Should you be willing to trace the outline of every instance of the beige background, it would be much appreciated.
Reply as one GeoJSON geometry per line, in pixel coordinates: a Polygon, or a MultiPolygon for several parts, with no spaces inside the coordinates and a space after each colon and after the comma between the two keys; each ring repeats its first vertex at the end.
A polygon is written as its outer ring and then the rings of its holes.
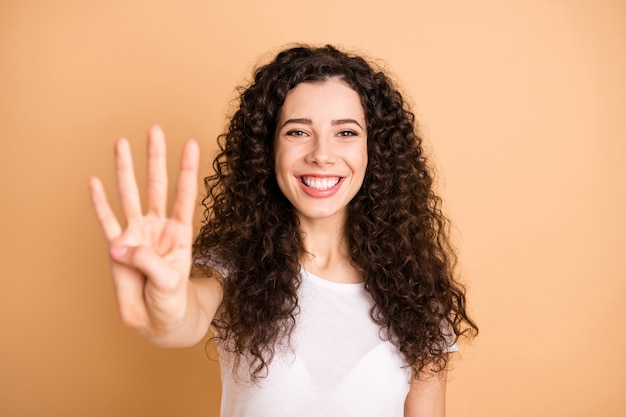
{"type": "Polygon", "coordinates": [[[160,123],[168,133],[173,168],[185,139],[193,136],[201,142],[203,172],[208,173],[215,138],[222,128],[235,86],[243,81],[260,58],[293,41],[333,43],[378,57],[399,78],[423,125],[440,173],[440,187],[457,230],[462,275],[469,285],[470,309],[481,327],[481,335],[472,346],[465,346],[449,382],[449,417],[624,416],[626,320],[622,298],[626,287],[625,224],[626,200],[626,1],[386,1],[348,0],[216,2],[211,0],[5,1],[0,2],[0,191],[0,416],[217,416],[219,405],[219,378],[216,364],[205,357],[202,345],[185,350],[158,350],[139,340],[119,324],[108,275],[106,245],[90,207],[86,185],[89,175],[100,175],[113,190],[112,144],[121,134],[130,138],[142,169],[145,131],[152,123],[160,123]]]}

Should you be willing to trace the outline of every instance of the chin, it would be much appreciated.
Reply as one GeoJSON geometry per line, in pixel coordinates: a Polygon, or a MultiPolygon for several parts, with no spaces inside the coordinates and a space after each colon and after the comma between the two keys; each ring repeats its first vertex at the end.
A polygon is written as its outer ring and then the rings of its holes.
{"type": "Polygon", "coordinates": [[[313,209],[309,208],[304,210],[297,210],[299,217],[312,220],[326,220],[334,218],[342,218],[345,214],[344,211],[328,208],[330,209],[313,209]]]}

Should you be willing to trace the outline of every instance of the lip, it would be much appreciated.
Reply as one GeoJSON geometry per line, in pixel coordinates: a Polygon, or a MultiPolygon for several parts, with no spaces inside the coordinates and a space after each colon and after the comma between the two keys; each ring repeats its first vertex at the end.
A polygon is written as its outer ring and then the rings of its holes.
{"type": "Polygon", "coordinates": [[[335,175],[317,175],[307,174],[296,177],[301,189],[309,196],[315,198],[327,198],[332,196],[337,193],[345,179],[346,178],[341,176],[335,175]],[[333,186],[327,189],[321,190],[315,189],[306,185],[303,180],[303,177],[313,177],[317,179],[332,178],[339,178],[339,181],[333,186]]]}

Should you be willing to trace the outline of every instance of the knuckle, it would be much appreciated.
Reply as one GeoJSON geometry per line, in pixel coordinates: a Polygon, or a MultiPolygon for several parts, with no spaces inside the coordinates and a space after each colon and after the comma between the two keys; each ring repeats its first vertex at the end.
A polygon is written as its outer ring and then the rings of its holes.
{"type": "Polygon", "coordinates": [[[136,265],[144,265],[149,255],[148,249],[142,246],[137,246],[131,249],[130,249],[128,254],[128,258],[131,264],[136,265]]]}
{"type": "Polygon", "coordinates": [[[180,284],[180,279],[173,273],[165,273],[161,280],[160,279],[159,287],[163,290],[167,292],[174,292],[179,288],[180,284]]]}

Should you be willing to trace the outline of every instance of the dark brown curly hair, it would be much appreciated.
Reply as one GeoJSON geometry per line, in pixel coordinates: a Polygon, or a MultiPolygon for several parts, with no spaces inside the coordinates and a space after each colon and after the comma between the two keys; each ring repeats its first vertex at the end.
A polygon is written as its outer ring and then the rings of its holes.
{"type": "Polygon", "coordinates": [[[251,83],[240,91],[239,106],[230,120],[227,131],[218,138],[220,152],[212,164],[216,173],[206,178],[205,221],[194,244],[194,258],[204,274],[215,274],[216,269],[228,275],[223,281],[224,297],[213,324],[216,338],[225,342],[238,359],[245,355],[252,360],[251,376],[256,379],[264,375],[278,345],[289,340],[299,310],[297,291],[301,282],[299,260],[304,252],[298,219],[290,203],[279,189],[275,175],[273,145],[279,112],[289,91],[301,83],[339,78],[359,94],[365,114],[368,137],[368,165],[362,188],[349,204],[345,230],[352,264],[361,272],[365,287],[375,302],[371,316],[417,374],[428,365],[437,371],[445,369],[448,361],[447,347],[461,336],[474,336],[479,331],[466,312],[465,290],[453,275],[456,257],[449,240],[449,224],[441,209],[441,199],[433,192],[433,178],[423,151],[414,116],[388,76],[361,57],[340,51],[334,47],[297,46],[282,51],[269,63],[258,68],[251,83]]]}

